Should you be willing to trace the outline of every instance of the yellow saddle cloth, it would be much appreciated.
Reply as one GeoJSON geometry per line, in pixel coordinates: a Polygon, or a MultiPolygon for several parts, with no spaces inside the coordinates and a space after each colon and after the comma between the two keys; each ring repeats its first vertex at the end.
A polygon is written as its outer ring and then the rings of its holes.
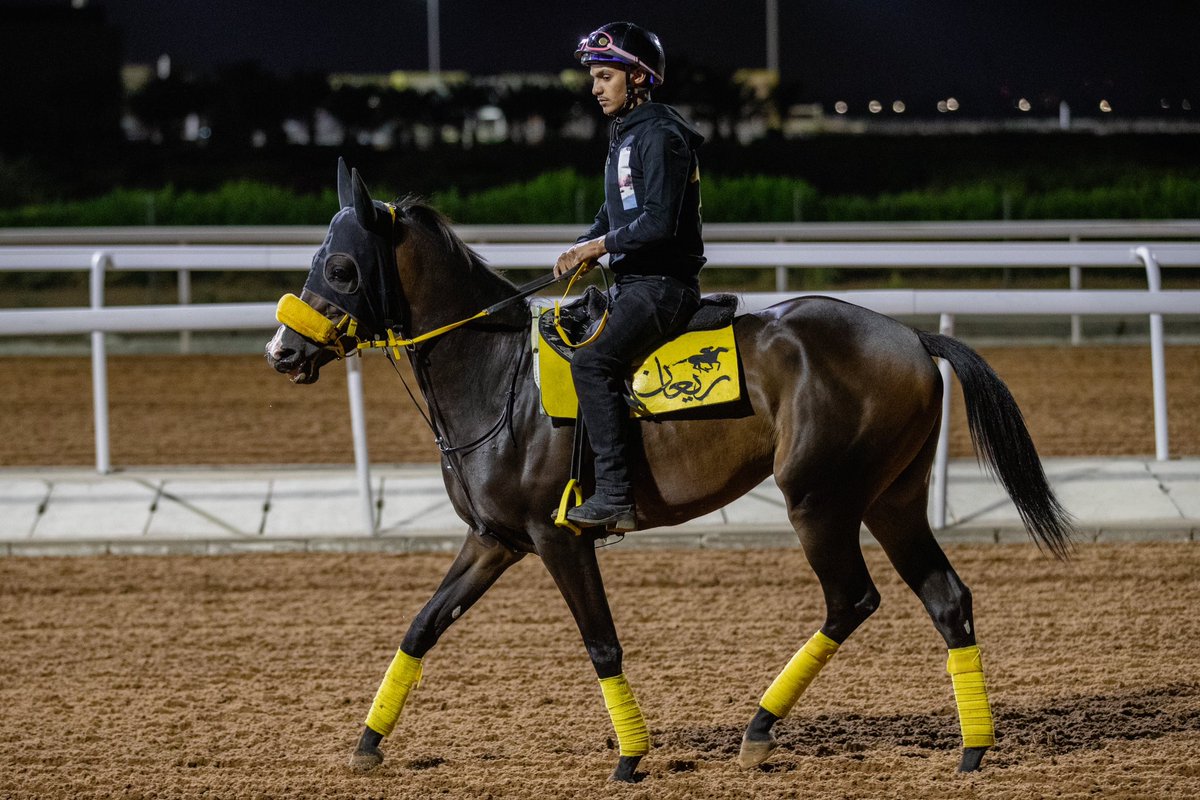
{"type": "MultiPolygon", "coordinates": [[[[663,344],[632,371],[632,399],[639,407],[631,411],[636,416],[656,415],[737,401],[741,396],[741,384],[733,326],[728,325],[717,329],[687,332],[663,344]]],[[[578,403],[568,361],[543,340],[536,318],[532,328],[532,342],[535,364],[535,379],[540,389],[543,410],[551,417],[576,418],[578,403]]],[[[553,309],[535,309],[535,314],[553,313],[553,309]]]]}

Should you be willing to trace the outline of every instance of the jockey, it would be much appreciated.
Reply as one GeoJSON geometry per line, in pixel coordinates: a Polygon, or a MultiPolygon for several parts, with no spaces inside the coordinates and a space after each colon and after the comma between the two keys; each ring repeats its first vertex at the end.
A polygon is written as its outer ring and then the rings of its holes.
{"type": "Polygon", "coordinates": [[[571,371],[579,401],[579,411],[595,456],[595,493],[566,516],[580,527],[604,527],[624,532],[635,528],[634,495],[628,464],[626,437],[630,411],[621,394],[630,368],[681,330],[699,306],[698,273],[705,262],[701,229],[700,181],[697,151],[704,139],[673,107],[651,101],[650,92],[664,81],[665,55],[658,36],[630,22],[613,22],[599,28],[580,41],[574,55],[592,76],[592,94],[612,123],[605,172],[605,201],[588,231],[559,256],[553,271],[557,277],[578,266],[586,271],[605,253],[616,278],[610,293],[609,321],[595,341],[574,354],[571,371]]]}

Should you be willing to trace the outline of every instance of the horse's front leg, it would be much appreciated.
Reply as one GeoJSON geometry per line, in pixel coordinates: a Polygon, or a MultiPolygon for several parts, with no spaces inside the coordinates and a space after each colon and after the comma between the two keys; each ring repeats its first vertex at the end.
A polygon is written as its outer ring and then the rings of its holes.
{"type": "Polygon", "coordinates": [[[611,777],[613,781],[635,782],[641,778],[636,773],[636,767],[650,747],[649,732],[639,706],[622,671],[622,649],[618,639],[592,542],[556,529],[538,544],[538,552],[561,592],[580,630],[586,649],[598,676],[604,700],[615,730],[620,750],[620,759],[611,777]]]}
{"type": "Polygon", "coordinates": [[[351,768],[359,772],[367,772],[378,766],[384,758],[378,744],[393,730],[409,693],[421,677],[421,661],[446,629],[477,601],[508,567],[520,560],[524,555],[472,530],[438,589],[412,622],[377,692],[361,736],[350,763],[351,768]]]}

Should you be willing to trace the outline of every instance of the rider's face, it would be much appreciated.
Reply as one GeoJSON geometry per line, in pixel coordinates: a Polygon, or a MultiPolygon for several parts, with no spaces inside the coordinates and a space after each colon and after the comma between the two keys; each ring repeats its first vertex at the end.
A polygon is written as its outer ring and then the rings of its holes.
{"type": "Polygon", "coordinates": [[[590,73],[593,81],[592,94],[597,100],[603,112],[610,116],[617,115],[626,102],[626,85],[627,75],[624,69],[606,65],[597,65],[590,68],[590,73]]]}

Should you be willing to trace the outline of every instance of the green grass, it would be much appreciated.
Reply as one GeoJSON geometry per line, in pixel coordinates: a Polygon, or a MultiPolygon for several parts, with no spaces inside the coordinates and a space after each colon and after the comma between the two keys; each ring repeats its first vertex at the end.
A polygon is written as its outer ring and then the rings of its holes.
{"type": "MultiPolygon", "coordinates": [[[[1077,219],[1166,219],[1193,218],[1200,214],[1200,179],[1150,172],[1102,186],[1044,188],[1020,181],[1001,183],[988,181],[870,196],[821,194],[802,179],[757,175],[739,177],[705,176],[702,189],[704,219],[711,222],[860,221],[914,220],[1077,219]]],[[[211,192],[181,191],[169,186],[155,191],[116,189],[101,197],[28,206],[0,211],[0,227],[48,227],[166,225],[254,225],[325,224],[337,208],[333,191],[299,196],[278,187],[247,181],[234,181],[211,192]]],[[[431,202],[458,223],[472,224],[589,224],[603,201],[603,185],[597,176],[582,176],[571,170],[556,170],[530,180],[465,194],[454,188],[435,194],[431,202]]]]}

